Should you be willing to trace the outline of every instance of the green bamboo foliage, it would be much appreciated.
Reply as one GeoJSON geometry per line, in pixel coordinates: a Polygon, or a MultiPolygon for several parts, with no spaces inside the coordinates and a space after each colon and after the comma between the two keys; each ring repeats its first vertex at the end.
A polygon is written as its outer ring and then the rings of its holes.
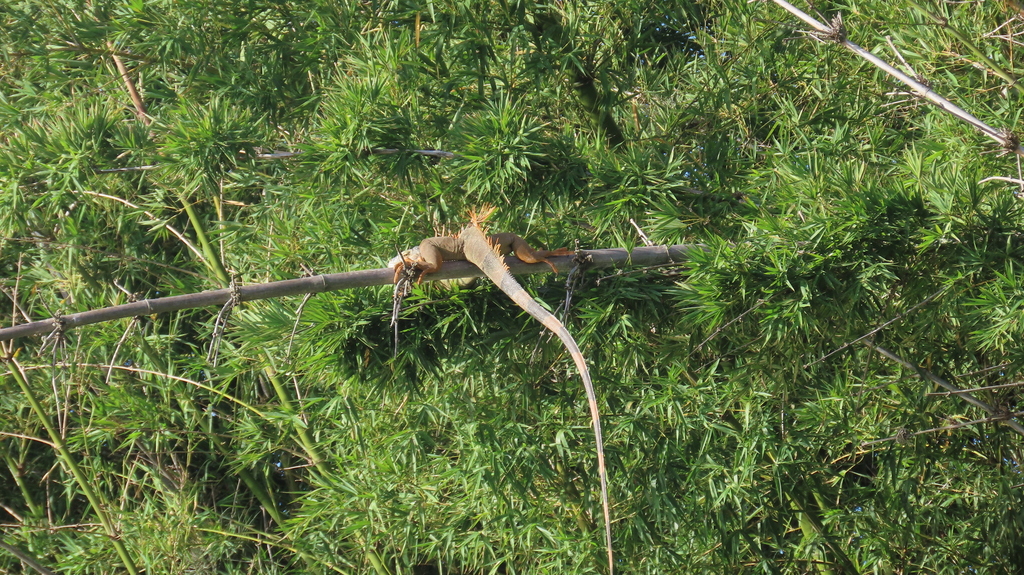
{"type": "MultiPolygon", "coordinates": [[[[1014,573],[1024,564],[1020,416],[1024,249],[1020,170],[1010,147],[1020,129],[1020,3],[928,0],[792,3],[828,28],[819,31],[774,1],[712,0],[685,3],[516,1],[119,3],[17,0],[0,7],[0,292],[3,326],[121,304],[312,275],[380,268],[399,250],[462,226],[469,208],[497,204],[491,227],[551,248],[702,244],[683,264],[584,272],[563,318],[591,364],[605,429],[618,573],[1014,573]],[[993,128],[986,133],[923,99],[836,41],[844,37],[993,128]]],[[[600,573],[605,570],[596,465],[582,391],[560,348],[485,281],[474,285],[414,288],[393,328],[391,289],[381,286],[128,318],[4,343],[0,382],[0,571],[52,573],[600,573]]],[[[553,310],[565,303],[565,276],[530,277],[527,288],[553,310]]]]}

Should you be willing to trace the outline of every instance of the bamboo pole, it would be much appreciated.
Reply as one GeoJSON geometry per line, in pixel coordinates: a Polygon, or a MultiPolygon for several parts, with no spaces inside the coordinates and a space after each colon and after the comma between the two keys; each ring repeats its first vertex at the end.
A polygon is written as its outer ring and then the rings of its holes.
{"type": "MultiPolygon", "coordinates": [[[[145,300],[121,305],[86,311],[0,329],[0,341],[8,341],[16,338],[52,332],[56,329],[67,330],[82,326],[129,317],[141,316],[195,308],[225,305],[233,295],[230,288],[183,295],[145,300]]],[[[393,284],[394,272],[390,267],[322,275],[237,287],[240,302],[296,295],[393,284]]],[[[630,252],[621,248],[580,251],[579,255],[588,258],[587,268],[598,268],[659,265],[687,261],[690,251],[705,249],[699,245],[637,247],[630,252]]],[[[425,276],[424,281],[435,281],[459,278],[483,277],[483,273],[473,264],[463,261],[447,262],[441,271],[425,276]]],[[[551,268],[545,264],[527,264],[514,257],[507,257],[505,261],[511,272],[518,275],[550,272],[551,268]]],[[[550,262],[560,271],[567,271],[573,267],[575,256],[550,257],[550,262]]]]}

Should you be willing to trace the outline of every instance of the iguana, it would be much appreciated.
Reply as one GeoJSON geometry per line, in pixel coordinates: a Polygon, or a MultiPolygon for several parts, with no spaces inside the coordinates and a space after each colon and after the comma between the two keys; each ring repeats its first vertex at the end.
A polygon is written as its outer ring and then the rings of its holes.
{"type": "Polygon", "coordinates": [[[574,339],[560,321],[533,299],[511,274],[501,257],[513,253],[520,260],[527,263],[547,263],[557,274],[557,269],[546,258],[550,256],[570,255],[575,253],[565,248],[554,250],[534,250],[520,237],[511,233],[502,233],[486,236],[480,226],[494,208],[490,208],[471,215],[471,222],[458,236],[436,237],[423,240],[417,250],[410,250],[388,263],[395,269],[396,285],[407,266],[420,271],[418,282],[422,281],[424,275],[440,270],[443,261],[465,260],[474,264],[520,307],[559,337],[569,352],[582,378],[590,409],[596,444],[606,540],[609,575],[614,573],[609,504],[602,431],[596,396],[585,360],[574,339]]]}

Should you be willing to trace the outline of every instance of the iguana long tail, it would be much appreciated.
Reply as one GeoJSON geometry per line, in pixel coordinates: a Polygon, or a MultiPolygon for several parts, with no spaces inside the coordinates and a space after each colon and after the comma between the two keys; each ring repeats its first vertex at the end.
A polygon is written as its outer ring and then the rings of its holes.
{"type": "Polygon", "coordinates": [[[609,575],[614,575],[614,565],[611,535],[611,524],[602,431],[596,396],[585,360],[573,337],[557,318],[537,303],[515,279],[508,270],[503,261],[494,251],[483,232],[476,226],[469,226],[463,230],[459,237],[464,241],[464,253],[466,260],[474,264],[521,308],[558,336],[569,352],[578,370],[583,381],[590,409],[595,437],[605,530],[609,575]]]}

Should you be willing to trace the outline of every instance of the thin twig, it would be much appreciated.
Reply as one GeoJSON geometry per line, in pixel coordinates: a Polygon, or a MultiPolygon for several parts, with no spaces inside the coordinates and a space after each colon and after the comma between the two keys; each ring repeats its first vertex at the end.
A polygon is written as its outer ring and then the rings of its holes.
{"type": "Polygon", "coordinates": [[[639,236],[644,243],[645,246],[652,246],[653,244],[641,228],[638,226],[633,218],[630,218],[629,221],[633,226],[636,230],[639,236]]]}
{"type": "MultiPolygon", "coordinates": [[[[126,340],[133,330],[139,323],[139,316],[131,318],[131,319],[127,327],[115,347],[109,362],[112,365],[116,363],[118,353],[126,340]]],[[[105,377],[105,384],[109,384],[112,374],[113,368],[109,368],[105,377]]]]}
{"type": "Polygon", "coordinates": [[[0,431],[0,436],[16,437],[42,443],[51,447],[52,448],[56,447],[54,443],[41,438],[32,436],[15,433],[12,432],[0,431]]]}
{"type": "Polygon", "coordinates": [[[978,182],[979,184],[984,183],[991,181],[1004,181],[1018,184],[1024,186],[1024,180],[1006,177],[997,176],[993,176],[982,179],[978,182]]]}
{"type": "MultiPolygon", "coordinates": [[[[991,181],[1003,181],[1018,184],[1019,188],[1014,194],[1017,198],[1024,196],[1024,179],[994,176],[982,179],[978,182],[979,184],[991,181]]],[[[1018,171],[1020,171],[1020,159],[1018,156],[1018,171]]]]}
{"type": "MultiPolygon", "coordinates": [[[[72,193],[79,193],[112,200],[116,201],[134,209],[140,209],[145,215],[153,220],[159,221],[159,218],[152,213],[122,198],[115,196],[97,192],[85,190],[73,190],[72,193]]],[[[179,231],[169,224],[165,224],[163,227],[185,244],[199,259],[202,263],[206,261],[199,249],[194,245],[179,231]]]]}
{"type": "Polygon", "coordinates": [[[1018,417],[1024,415],[1024,412],[1015,412],[1002,415],[978,419],[956,424],[928,429],[915,432],[905,432],[886,438],[862,442],[859,446],[866,447],[875,444],[890,441],[904,441],[910,437],[938,431],[943,431],[956,429],[974,425],[999,421],[1004,421],[1010,417],[1018,417]]]}
{"type": "MultiPolygon", "coordinates": [[[[109,362],[112,365],[116,363],[117,356],[121,348],[134,328],[139,324],[139,317],[137,316],[131,319],[123,334],[115,346],[109,362]]],[[[113,283],[118,289],[127,295],[129,301],[136,301],[135,294],[132,293],[115,280],[113,283]]],[[[113,369],[108,369],[105,379],[105,384],[109,385],[113,369]]]]}
{"type": "Polygon", "coordinates": [[[886,327],[897,321],[933,300],[947,290],[951,286],[946,286],[926,298],[906,311],[899,314],[895,317],[860,337],[844,344],[838,348],[814,361],[803,365],[801,369],[806,369],[811,366],[822,361],[835,354],[861,341],[874,335],[886,327]]]}
{"type": "Polygon", "coordinates": [[[189,275],[197,278],[206,282],[212,281],[207,277],[194,271],[152,260],[136,257],[121,253],[105,251],[85,245],[68,243],[32,237],[33,238],[7,238],[7,241],[13,241],[27,243],[40,244],[60,248],[69,248],[102,255],[107,257],[141,263],[159,267],[179,273],[189,275]]]}
{"type": "MultiPolygon", "coordinates": [[[[265,414],[249,404],[227,393],[193,380],[186,378],[156,371],[130,366],[103,364],[79,363],[73,364],[78,367],[87,367],[103,369],[114,369],[144,374],[148,374],[189,384],[219,396],[244,408],[261,417],[265,417],[265,414]]],[[[227,417],[227,415],[222,413],[217,414],[221,417],[227,417]]]]}
{"type": "Polygon", "coordinates": [[[7,296],[12,302],[12,321],[16,323],[18,314],[19,312],[25,321],[31,321],[29,315],[20,305],[16,298],[16,287],[14,293],[10,293],[4,288],[0,287],[0,292],[7,296]]]}
{"type": "Polygon", "coordinates": [[[1012,364],[1009,362],[1004,363],[979,369],[973,371],[955,375],[954,378],[962,378],[969,377],[990,371],[998,369],[1003,369],[1010,366],[1012,364]]]}
{"type": "Polygon", "coordinates": [[[728,322],[720,326],[711,334],[689,353],[687,357],[691,356],[702,348],[706,344],[730,326],[742,320],[745,316],[758,308],[768,300],[763,298],[758,300],[755,304],[728,322]]]}
{"type": "Polygon", "coordinates": [[[443,158],[444,159],[452,159],[462,157],[456,153],[440,150],[410,149],[384,149],[378,148],[376,149],[371,149],[370,153],[374,155],[391,155],[404,152],[417,154],[426,156],[443,158]]]}
{"type": "Polygon", "coordinates": [[[290,358],[295,336],[299,325],[304,307],[314,294],[312,293],[306,293],[304,296],[302,301],[296,311],[296,318],[291,333],[290,333],[288,346],[286,352],[286,358],[290,358]]]}
{"type": "Polygon", "coordinates": [[[932,392],[925,394],[929,396],[946,396],[954,394],[975,392],[1014,387],[1024,386],[1024,381],[1011,383],[965,389],[955,392],[951,391],[941,392],[932,392]]]}
{"type": "Polygon", "coordinates": [[[920,80],[922,77],[918,74],[916,72],[903,56],[892,41],[891,36],[887,35],[886,34],[885,39],[890,48],[906,69],[910,73],[914,75],[914,77],[920,80]]]}
{"type": "Polygon", "coordinates": [[[953,392],[969,403],[986,411],[990,416],[998,418],[1018,433],[1024,436],[1024,426],[1010,419],[1002,418],[1005,414],[954,385],[935,375],[928,370],[907,361],[888,350],[869,341],[863,341],[864,345],[884,356],[898,363],[908,369],[914,370],[919,377],[932,382],[953,392]]]}
{"type": "Polygon", "coordinates": [[[104,169],[97,169],[93,171],[96,173],[118,173],[122,172],[145,171],[157,169],[161,166],[153,164],[149,165],[127,167],[104,169]]]}

